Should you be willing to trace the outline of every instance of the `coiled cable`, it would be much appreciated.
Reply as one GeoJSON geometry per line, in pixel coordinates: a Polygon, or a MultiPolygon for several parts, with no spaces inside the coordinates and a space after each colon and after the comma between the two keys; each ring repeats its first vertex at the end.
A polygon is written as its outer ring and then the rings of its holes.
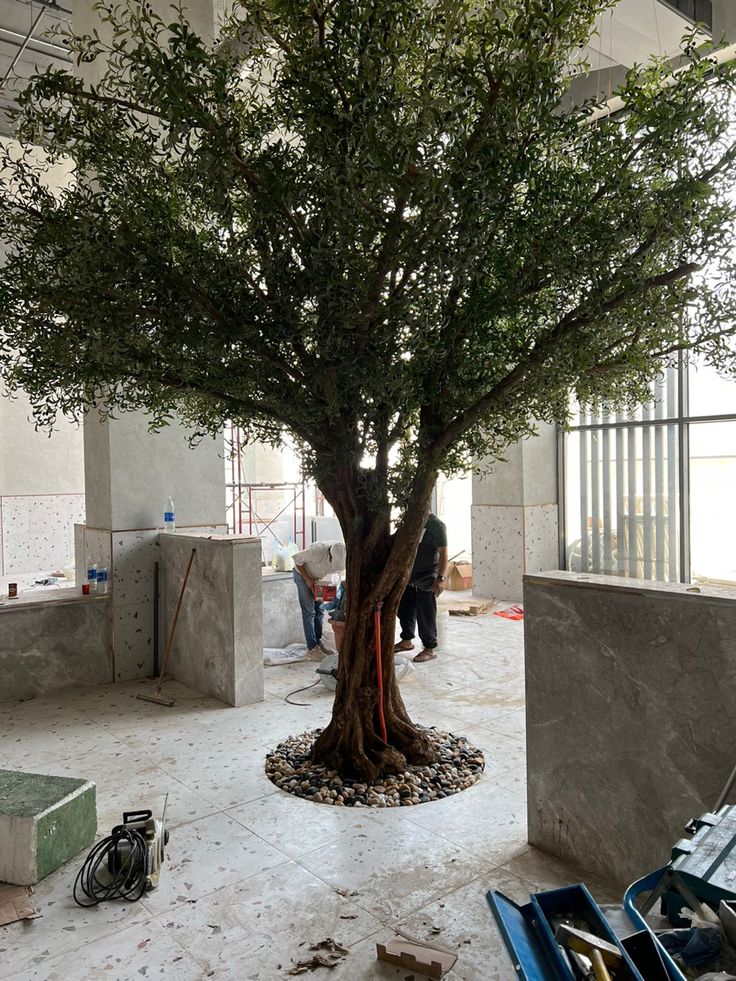
{"type": "Polygon", "coordinates": [[[77,904],[83,907],[90,907],[111,899],[122,899],[129,902],[139,901],[146,888],[147,866],[147,848],[145,838],[137,831],[128,829],[122,825],[114,828],[111,834],[96,844],[86,858],[75,880],[73,895],[77,904]]]}

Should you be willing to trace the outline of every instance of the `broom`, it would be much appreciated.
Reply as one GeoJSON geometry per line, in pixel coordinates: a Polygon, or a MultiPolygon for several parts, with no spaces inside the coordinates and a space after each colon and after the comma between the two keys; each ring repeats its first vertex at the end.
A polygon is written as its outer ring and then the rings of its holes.
{"type": "Polygon", "coordinates": [[[169,707],[175,706],[175,700],[163,697],[162,692],[163,682],[167,667],[176,627],[189,575],[197,549],[193,547],[182,583],[177,605],[167,640],[165,652],[157,687],[155,693],[151,695],[143,694],[138,694],[136,698],[169,707]]]}

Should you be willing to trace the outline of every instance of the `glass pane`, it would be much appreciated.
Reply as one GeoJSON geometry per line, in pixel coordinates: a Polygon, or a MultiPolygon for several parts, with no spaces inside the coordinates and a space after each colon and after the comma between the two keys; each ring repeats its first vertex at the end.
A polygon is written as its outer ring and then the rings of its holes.
{"type": "Polygon", "coordinates": [[[602,424],[613,424],[623,422],[634,422],[652,419],[675,419],[678,414],[678,373],[676,368],[668,368],[651,384],[652,401],[627,413],[610,412],[604,411],[600,414],[591,414],[587,409],[580,407],[576,402],[571,402],[571,426],[602,424]]]}
{"type": "Polygon", "coordinates": [[[736,484],[736,422],[694,424],[690,426],[690,501],[691,573],[693,581],[720,580],[730,583],[736,583],[736,522],[733,518],[733,489],[736,484]]]}
{"type": "Polygon", "coordinates": [[[679,509],[678,446],[676,425],[636,426],[572,432],[565,439],[566,525],[566,546],[567,568],[574,571],[676,582],[679,577],[679,509]]]}
{"type": "Polygon", "coordinates": [[[711,367],[703,363],[702,359],[693,356],[688,371],[689,404],[688,415],[694,416],[736,414],[736,380],[732,377],[720,375],[711,367]]]}

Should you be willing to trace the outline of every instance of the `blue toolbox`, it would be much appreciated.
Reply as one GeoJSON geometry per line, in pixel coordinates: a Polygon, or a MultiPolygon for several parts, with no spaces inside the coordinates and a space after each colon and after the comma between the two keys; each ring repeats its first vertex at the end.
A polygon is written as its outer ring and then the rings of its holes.
{"type": "Polygon", "coordinates": [[[489,891],[487,898],[520,981],[577,981],[586,976],[574,957],[558,943],[555,935],[561,924],[568,923],[618,948],[620,959],[610,975],[616,981],[685,981],[684,975],[658,941],[644,918],[659,900],[662,912],[674,926],[690,925],[679,914],[684,905],[694,910],[701,904],[707,904],[717,911],[721,900],[736,901],[736,806],[725,806],[690,822],[686,830],[688,835],[672,848],[670,863],[635,882],[625,892],[623,909],[632,928],[631,936],[620,939],[584,885],[575,885],[531,895],[529,903],[520,906],[498,891],[489,891]]]}
{"type": "Polygon", "coordinates": [[[511,958],[517,978],[521,981],[577,981],[586,976],[578,960],[559,944],[556,935],[561,925],[570,925],[617,948],[620,959],[610,975],[617,981],[686,981],[668,955],[659,946],[646,925],[625,941],[620,940],[586,887],[579,884],[531,895],[529,903],[520,906],[498,891],[489,891],[487,898],[511,958]],[[647,974],[641,973],[636,961],[647,965],[647,974]]]}

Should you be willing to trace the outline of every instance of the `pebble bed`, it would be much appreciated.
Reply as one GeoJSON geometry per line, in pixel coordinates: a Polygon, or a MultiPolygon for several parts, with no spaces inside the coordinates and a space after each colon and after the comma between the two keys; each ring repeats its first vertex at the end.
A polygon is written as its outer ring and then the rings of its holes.
{"type": "Polygon", "coordinates": [[[450,796],[472,786],[479,778],[485,766],[483,754],[463,737],[434,728],[423,728],[424,733],[437,745],[438,760],[430,765],[412,766],[402,773],[379,778],[372,784],[340,778],[337,772],[311,762],[311,750],[322,729],[317,729],[290,737],[276,747],[266,758],[266,774],[273,783],[283,791],[319,803],[337,806],[391,807],[415,805],[450,796]]]}

